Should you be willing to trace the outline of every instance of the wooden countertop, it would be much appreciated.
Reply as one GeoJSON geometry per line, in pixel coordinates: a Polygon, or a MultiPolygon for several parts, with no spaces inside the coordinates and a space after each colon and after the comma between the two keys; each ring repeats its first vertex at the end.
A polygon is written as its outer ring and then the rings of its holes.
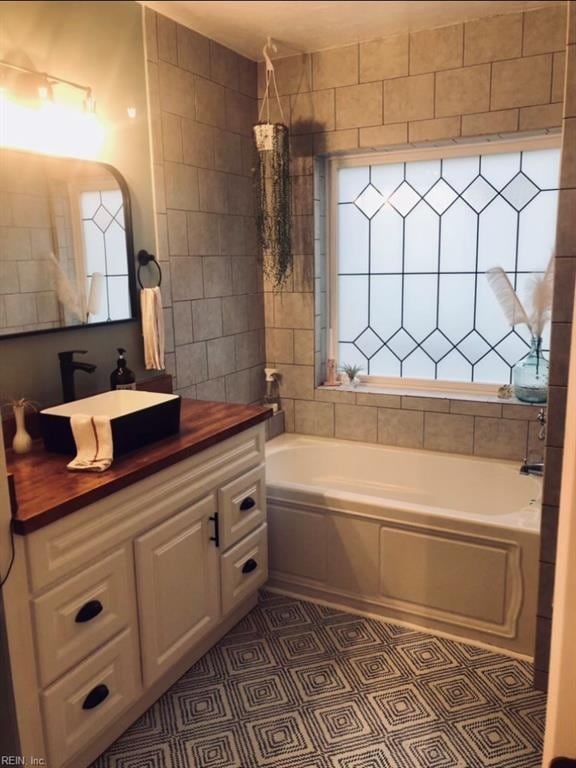
{"type": "Polygon", "coordinates": [[[262,407],[182,399],[181,426],[179,434],[144,447],[116,459],[109,470],[102,473],[70,472],[65,468],[71,457],[45,451],[40,441],[35,444],[31,453],[19,456],[7,453],[8,472],[13,473],[17,510],[14,520],[15,533],[28,534],[62,517],[228,438],[269,418],[272,411],[262,407]]]}

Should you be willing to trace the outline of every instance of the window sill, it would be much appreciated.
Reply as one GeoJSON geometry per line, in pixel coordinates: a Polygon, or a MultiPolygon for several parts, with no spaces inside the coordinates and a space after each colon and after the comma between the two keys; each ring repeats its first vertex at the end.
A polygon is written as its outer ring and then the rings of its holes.
{"type": "Polygon", "coordinates": [[[389,395],[405,398],[425,398],[497,404],[504,405],[517,405],[536,408],[546,407],[546,403],[540,404],[523,402],[514,397],[503,398],[496,395],[483,392],[476,393],[454,389],[428,389],[424,387],[420,389],[412,387],[379,386],[371,384],[361,383],[355,387],[343,384],[339,386],[333,387],[322,385],[316,387],[323,392],[347,392],[359,394],[389,395]]]}

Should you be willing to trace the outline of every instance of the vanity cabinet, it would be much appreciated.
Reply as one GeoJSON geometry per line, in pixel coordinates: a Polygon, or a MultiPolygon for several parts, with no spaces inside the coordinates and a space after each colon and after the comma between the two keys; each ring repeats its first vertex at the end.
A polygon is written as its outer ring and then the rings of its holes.
{"type": "Polygon", "coordinates": [[[267,581],[268,569],[263,423],[243,431],[17,539],[18,579],[27,592],[27,612],[20,604],[21,616],[29,622],[24,630],[21,659],[15,664],[28,664],[27,674],[34,684],[33,692],[27,691],[27,710],[18,714],[23,753],[45,758],[49,768],[85,768],[257,603],[257,589],[267,581]]]}
{"type": "Polygon", "coordinates": [[[138,537],[134,543],[141,639],[142,661],[144,684],[149,686],[156,680],[216,625],[220,618],[219,557],[212,532],[216,519],[216,498],[212,494],[138,537]]]}

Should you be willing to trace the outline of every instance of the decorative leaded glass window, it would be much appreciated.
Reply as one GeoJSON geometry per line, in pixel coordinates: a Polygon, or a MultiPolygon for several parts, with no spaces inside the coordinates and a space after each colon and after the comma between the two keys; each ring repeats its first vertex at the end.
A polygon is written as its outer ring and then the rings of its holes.
{"type": "Polygon", "coordinates": [[[384,158],[370,164],[354,159],[337,160],[333,166],[335,262],[331,289],[337,293],[330,318],[338,341],[338,364],[357,363],[371,376],[501,384],[510,382],[512,366],[529,351],[529,333],[524,327],[509,328],[484,275],[490,267],[502,266],[521,295],[532,274],[544,271],[554,248],[558,194],[559,149],[549,144],[544,148],[462,155],[458,155],[399,161],[384,158]]]}

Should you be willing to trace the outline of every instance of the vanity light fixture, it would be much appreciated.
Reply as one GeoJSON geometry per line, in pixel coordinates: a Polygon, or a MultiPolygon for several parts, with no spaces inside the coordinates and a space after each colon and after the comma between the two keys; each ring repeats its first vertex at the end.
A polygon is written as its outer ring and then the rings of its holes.
{"type": "Polygon", "coordinates": [[[104,139],[104,131],[95,114],[96,109],[91,87],[63,78],[0,59],[0,146],[55,155],[71,156],[89,159],[97,158],[104,139]],[[54,93],[55,86],[65,86],[83,93],[81,110],[57,101],[54,93]]]}

